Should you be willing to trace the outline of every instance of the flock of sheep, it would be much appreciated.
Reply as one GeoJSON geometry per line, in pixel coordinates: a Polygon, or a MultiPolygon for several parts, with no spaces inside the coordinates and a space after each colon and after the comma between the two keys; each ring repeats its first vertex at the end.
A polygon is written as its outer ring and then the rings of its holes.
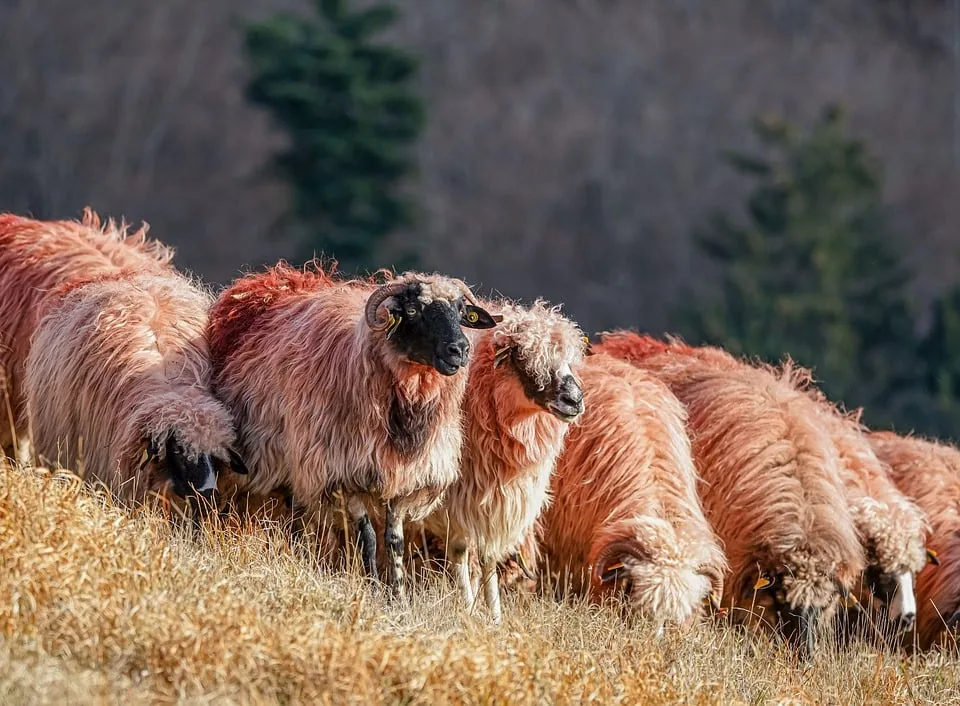
{"type": "Polygon", "coordinates": [[[6,424],[0,424],[2,452],[22,462],[68,467],[132,503],[162,498],[202,520],[211,507],[222,513],[279,513],[317,524],[334,552],[358,551],[365,571],[403,596],[411,559],[437,549],[469,606],[482,594],[495,622],[501,620],[500,592],[530,580],[597,600],[612,596],[658,625],[684,628],[705,620],[728,620],[780,636],[808,655],[828,636],[846,639],[871,630],[920,649],[952,642],[960,619],[960,452],[946,444],[867,430],[828,401],[797,366],[772,367],[740,360],[717,348],[695,347],[625,331],[601,334],[593,344],[557,307],[479,300],[462,281],[438,275],[378,273],[369,279],[346,279],[324,269],[277,266],[238,279],[215,298],[174,268],[168,247],[86,210],[81,221],[39,221],[8,214],[0,216],[0,368],[6,424]]]}

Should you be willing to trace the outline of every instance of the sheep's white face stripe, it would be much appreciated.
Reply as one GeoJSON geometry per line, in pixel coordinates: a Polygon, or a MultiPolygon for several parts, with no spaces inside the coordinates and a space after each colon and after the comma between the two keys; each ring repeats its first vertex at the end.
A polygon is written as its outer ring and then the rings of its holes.
{"type": "Polygon", "coordinates": [[[904,572],[896,577],[897,586],[897,590],[890,607],[890,618],[896,619],[902,616],[916,616],[916,604],[913,583],[913,574],[910,572],[904,572]]]}
{"type": "Polygon", "coordinates": [[[561,379],[567,376],[572,376],[572,370],[568,363],[563,363],[559,368],[558,373],[561,379]]]}

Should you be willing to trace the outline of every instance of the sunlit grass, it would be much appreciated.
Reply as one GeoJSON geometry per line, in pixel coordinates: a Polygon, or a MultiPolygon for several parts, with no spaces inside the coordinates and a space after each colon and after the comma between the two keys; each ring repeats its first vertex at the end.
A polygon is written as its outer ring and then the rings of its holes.
{"type": "Polygon", "coordinates": [[[450,584],[437,578],[418,588],[407,605],[390,602],[355,573],[327,573],[300,551],[291,549],[282,532],[267,528],[209,530],[197,541],[153,512],[121,510],[68,475],[0,466],[0,703],[337,703],[578,703],[592,699],[602,703],[960,703],[959,671],[954,657],[935,653],[913,659],[860,644],[842,652],[827,651],[806,668],[778,647],[760,639],[751,644],[733,629],[707,627],[687,637],[669,633],[658,642],[640,621],[630,625],[611,607],[559,603],[530,595],[508,595],[503,626],[491,628],[480,611],[474,618],[463,613],[450,584]]]}

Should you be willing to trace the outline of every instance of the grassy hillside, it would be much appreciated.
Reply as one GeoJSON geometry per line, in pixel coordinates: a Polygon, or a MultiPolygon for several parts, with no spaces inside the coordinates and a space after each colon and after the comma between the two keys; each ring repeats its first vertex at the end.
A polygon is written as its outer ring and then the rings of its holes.
{"type": "Polygon", "coordinates": [[[437,580],[417,592],[408,606],[386,603],[356,575],[327,575],[291,550],[275,531],[210,532],[197,544],[152,513],[121,511],[68,475],[0,468],[0,703],[251,703],[274,702],[335,703],[580,703],[588,699],[603,703],[955,703],[960,700],[960,669],[954,657],[931,655],[912,659],[864,648],[821,656],[809,667],[800,667],[776,646],[758,641],[753,649],[732,630],[703,629],[699,634],[652,640],[643,624],[626,625],[612,608],[560,604],[530,596],[510,596],[503,627],[496,629],[462,613],[449,585],[437,580]]]}

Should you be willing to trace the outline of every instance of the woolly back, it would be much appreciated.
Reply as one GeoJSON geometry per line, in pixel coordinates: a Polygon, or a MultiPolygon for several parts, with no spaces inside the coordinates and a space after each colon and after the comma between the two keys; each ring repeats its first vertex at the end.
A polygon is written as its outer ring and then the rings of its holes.
{"type": "Polygon", "coordinates": [[[917,504],[925,514],[930,528],[926,546],[936,553],[940,565],[928,564],[917,577],[916,589],[918,613],[917,620],[917,634],[921,648],[929,647],[944,630],[945,623],[960,610],[960,451],[947,444],[912,436],[900,436],[891,432],[870,432],[868,440],[879,458],[889,465],[892,477],[900,490],[917,504]]]}
{"type": "MultiPolygon", "coordinates": [[[[743,581],[758,563],[766,571],[787,570],[796,588],[789,597],[793,605],[824,602],[835,593],[832,582],[835,577],[849,587],[863,567],[862,553],[845,499],[838,457],[825,430],[811,414],[804,396],[765,371],[744,366],[739,370],[718,371],[705,364],[671,380],[669,385],[687,408],[697,464],[704,481],[700,491],[707,514],[723,542],[735,577],[743,581]]],[[[745,588],[731,580],[729,595],[745,588]]]]}
{"type": "Polygon", "coordinates": [[[687,344],[677,337],[669,336],[664,340],[630,331],[620,330],[600,333],[601,340],[593,350],[602,351],[616,358],[648,369],[654,365],[660,366],[681,365],[690,359],[712,363],[719,368],[736,367],[741,364],[733,356],[719,348],[708,346],[693,347],[687,344]]]}
{"type": "MultiPolygon", "coordinates": [[[[14,410],[22,406],[21,382],[22,370],[30,345],[30,339],[38,323],[44,304],[53,294],[56,288],[73,280],[126,271],[149,273],[172,273],[172,251],[159,243],[146,239],[147,225],[130,234],[126,225],[109,220],[105,224],[87,208],[82,221],[40,221],[8,214],[0,215],[0,377],[6,375],[7,391],[14,410]]],[[[0,443],[5,443],[5,435],[9,435],[9,424],[0,424],[0,443]]]]}
{"type": "Polygon", "coordinates": [[[148,487],[137,475],[141,453],[148,436],[162,443],[171,435],[179,440],[192,458],[206,452],[227,461],[227,450],[234,438],[230,416],[209,390],[210,372],[205,334],[208,295],[180,276],[141,275],[94,281],[71,290],[41,321],[26,367],[26,389],[30,422],[38,454],[69,468],[82,468],[86,476],[101,480],[123,497],[141,500],[148,487]]]}
{"type": "Polygon", "coordinates": [[[611,546],[625,542],[637,545],[636,560],[656,567],[661,580],[677,571],[702,573],[719,584],[725,567],[723,556],[705,517],[696,490],[697,476],[684,426],[685,412],[677,399],[656,379],[639,369],[601,353],[587,357],[581,370],[586,410],[579,424],[569,433],[553,479],[554,502],[543,517],[545,550],[554,565],[570,568],[575,584],[590,565],[600,572],[599,562],[611,546]]]}
{"type": "Polygon", "coordinates": [[[297,299],[338,284],[335,274],[335,264],[328,265],[328,269],[317,263],[309,264],[301,269],[295,268],[282,261],[264,272],[249,274],[234,281],[218,298],[211,311],[209,336],[212,358],[220,364],[245,333],[255,328],[258,320],[269,310],[282,307],[297,299]]]}

